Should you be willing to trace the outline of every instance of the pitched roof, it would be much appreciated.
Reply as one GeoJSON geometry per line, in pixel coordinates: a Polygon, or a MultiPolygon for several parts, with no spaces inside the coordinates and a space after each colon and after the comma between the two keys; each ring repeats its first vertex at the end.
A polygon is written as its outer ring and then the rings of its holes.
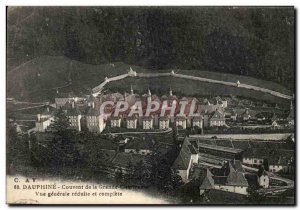
{"type": "Polygon", "coordinates": [[[245,171],[243,167],[242,166],[242,165],[241,161],[237,160],[236,160],[231,163],[234,169],[239,172],[245,173],[245,171]]]}
{"type": "Polygon", "coordinates": [[[77,116],[81,114],[80,110],[75,106],[74,108],[68,108],[67,111],[67,116],[77,116]]]}
{"type": "Polygon", "coordinates": [[[52,115],[53,114],[53,110],[52,112],[48,106],[47,108],[45,108],[41,114],[44,115],[52,115]]]}
{"type": "Polygon", "coordinates": [[[290,110],[288,117],[287,115],[287,120],[294,120],[295,119],[294,114],[294,113],[295,112],[293,108],[292,110],[290,110]]]}
{"type": "Polygon", "coordinates": [[[226,180],[228,185],[237,186],[243,186],[247,187],[248,185],[248,183],[243,173],[235,169],[231,163],[230,161],[229,164],[229,173],[226,180]]]}
{"type": "Polygon", "coordinates": [[[185,138],[178,156],[177,157],[172,166],[172,168],[180,170],[187,170],[190,164],[191,160],[191,152],[189,148],[188,149],[189,142],[187,138],[185,138]]]}
{"type": "Polygon", "coordinates": [[[195,148],[192,144],[189,144],[188,147],[192,155],[193,154],[198,154],[197,150],[195,148]]]}
{"type": "Polygon", "coordinates": [[[291,160],[287,157],[279,156],[280,157],[271,158],[269,161],[269,165],[279,165],[286,166],[291,164],[291,160]]]}
{"type": "Polygon", "coordinates": [[[87,112],[87,115],[90,116],[99,116],[100,115],[100,111],[99,110],[92,107],[90,107],[87,112]]]}
{"type": "Polygon", "coordinates": [[[218,151],[222,151],[235,154],[241,153],[243,150],[236,148],[224,147],[222,146],[212,145],[201,143],[198,144],[200,148],[204,148],[218,151]]]}
{"type": "Polygon", "coordinates": [[[206,105],[210,104],[209,100],[205,98],[200,98],[199,101],[200,105],[206,105]]]}
{"type": "Polygon", "coordinates": [[[213,189],[213,187],[215,183],[213,178],[211,177],[213,176],[211,172],[210,173],[209,169],[207,169],[206,177],[204,179],[200,187],[200,189],[213,189]]]}
{"type": "Polygon", "coordinates": [[[65,93],[61,93],[59,92],[56,96],[56,98],[71,98],[76,97],[74,93],[73,92],[65,93]]]}
{"type": "Polygon", "coordinates": [[[159,118],[160,122],[162,120],[169,120],[169,117],[167,116],[163,116],[159,118]]]}
{"type": "Polygon", "coordinates": [[[214,112],[211,117],[210,120],[225,120],[224,113],[223,113],[219,110],[218,110],[214,112]]]}
{"type": "Polygon", "coordinates": [[[242,186],[247,187],[248,185],[248,183],[246,179],[243,174],[243,173],[235,171],[231,171],[227,177],[227,184],[233,186],[242,186]]]}
{"type": "Polygon", "coordinates": [[[225,176],[213,176],[214,182],[216,185],[226,185],[227,181],[227,177],[225,176]]]}
{"type": "Polygon", "coordinates": [[[247,117],[250,115],[249,112],[248,108],[246,108],[242,115],[242,116],[247,117]]]}

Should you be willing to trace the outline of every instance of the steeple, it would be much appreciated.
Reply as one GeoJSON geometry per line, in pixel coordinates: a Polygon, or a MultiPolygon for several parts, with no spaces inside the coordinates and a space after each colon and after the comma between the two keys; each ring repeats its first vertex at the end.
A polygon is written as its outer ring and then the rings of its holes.
{"type": "Polygon", "coordinates": [[[151,96],[151,92],[149,88],[148,89],[148,96],[151,96]]]}
{"type": "Polygon", "coordinates": [[[134,94],[133,89],[131,84],[131,95],[133,95],[134,94]]]}
{"type": "Polygon", "coordinates": [[[170,96],[174,95],[172,93],[172,89],[170,87],[169,94],[170,96]]]}
{"type": "Polygon", "coordinates": [[[127,101],[127,94],[128,93],[124,92],[124,101],[127,101]]]}
{"type": "Polygon", "coordinates": [[[147,102],[150,103],[151,101],[151,92],[149,88],[148,89],[147,102]]]}

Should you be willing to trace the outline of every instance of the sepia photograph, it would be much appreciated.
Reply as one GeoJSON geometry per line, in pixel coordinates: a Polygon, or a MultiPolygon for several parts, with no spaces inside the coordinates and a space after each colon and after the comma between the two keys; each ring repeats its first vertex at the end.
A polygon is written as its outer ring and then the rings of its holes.
{"type": "Polygon", "coordinates": [[[95,205],[189,205],[206,206],[221,205],[296,206],[296,159],[295,132],[296,88],[295,35],[296,9],[291,6],[61,6],[6,6],[6,201],[7,205],[76,204],[95,205]]]}

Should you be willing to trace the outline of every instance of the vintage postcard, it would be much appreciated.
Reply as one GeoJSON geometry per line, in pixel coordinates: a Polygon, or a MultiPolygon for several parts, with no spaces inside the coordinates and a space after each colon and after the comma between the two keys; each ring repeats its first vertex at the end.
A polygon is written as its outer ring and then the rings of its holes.
{"type": "Polygon", "coordinates": [[[6,129],[6,196],[8,204],[91,204],[198,205],[295,205],[295,32],[295,7],[157,7],[92,7],[25,7],[7,6],[6,129]]]}

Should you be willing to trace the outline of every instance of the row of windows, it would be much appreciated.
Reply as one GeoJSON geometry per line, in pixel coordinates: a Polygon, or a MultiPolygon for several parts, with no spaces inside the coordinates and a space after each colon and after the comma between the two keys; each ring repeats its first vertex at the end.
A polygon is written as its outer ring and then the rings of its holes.
{"type": "Polygon", "coordinates": [[[97,122],[99,120],[95,119],[92,119],[88,120],[88,122],[97,122]]]}
{"type": "Polygon", "coordinates": [[[88,123],[87,126],[98,126],[98,123],[88,123]]]}
{"type": "Polygon", "coordinates": [[[98,117],[96,116],[88,116],[88,119],[96,119],[98,117]]]}

